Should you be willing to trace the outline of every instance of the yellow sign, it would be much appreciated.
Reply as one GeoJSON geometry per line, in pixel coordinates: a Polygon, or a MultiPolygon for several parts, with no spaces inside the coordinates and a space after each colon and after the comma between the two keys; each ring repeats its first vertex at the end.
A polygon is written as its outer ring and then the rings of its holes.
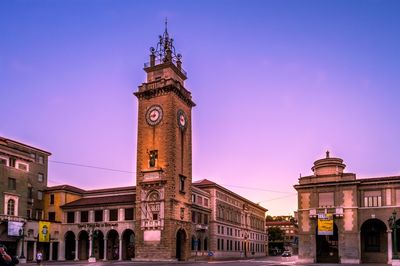
{"type": "Polygon", "coordinates": [[[331,214],[318,214],[318,235],[333,235],[333,215],[331,214]]]}
{"type": "Polygon", "coordinates": [[[50,242],[50,222],[46,222],[40,221],[39,224],[39,242],[50,242]]]}

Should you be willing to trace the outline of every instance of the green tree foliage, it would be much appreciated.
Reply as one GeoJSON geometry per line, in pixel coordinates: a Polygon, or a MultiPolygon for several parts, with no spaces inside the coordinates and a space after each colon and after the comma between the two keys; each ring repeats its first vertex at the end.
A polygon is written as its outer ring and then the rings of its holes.
{"type": "Polygon", "coordinates": [[[268,233],[269,241],[273,242],[278,241],[283,241],[285,233],[280,228],[276,227],[272,227],[268,229],[268,233]]]}

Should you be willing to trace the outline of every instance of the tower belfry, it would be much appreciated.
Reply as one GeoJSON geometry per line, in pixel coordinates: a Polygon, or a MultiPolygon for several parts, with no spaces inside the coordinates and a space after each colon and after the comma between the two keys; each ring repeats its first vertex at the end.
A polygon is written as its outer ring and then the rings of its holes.
{"type": "Polygon", "coordinates": [[[146,82],[142,83],[134,94],[138,99],[137,173],[136,180],[136,223],[137,233],[135,240],[137,245],[136,258],[145,259],[186,260],[190,254],[190,242],[188,238],[191,228],[191,195],[192,173],[191,110],[195,105],[190,93],[184,86],[187,75],[182,66],[182,56],[175,51],[174,42],[168,32],[166,20],[164,33],[160,35],[156,46],[150,48],[150,61],[144,65],[144,69],[147,75],[146,82]]]}

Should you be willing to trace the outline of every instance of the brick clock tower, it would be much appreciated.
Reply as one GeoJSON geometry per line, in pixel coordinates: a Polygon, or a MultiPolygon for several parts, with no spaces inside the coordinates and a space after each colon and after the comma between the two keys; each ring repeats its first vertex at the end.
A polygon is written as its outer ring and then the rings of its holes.
{"type": "Polygon", "coordinates": [[[182,68],[181,54],[176,54],[172,38],[170,38],[166,27],[163,35],[159,37],[159,41],[156,48],[151,47],[150,62],[145,64],[144,70],[147,74],[147,81],[138,87],[138,91],[134,93],[139,102],[138,109],[137,167],[136,186],[136,211],[135,236],[136,256],[137,260],[186,260],[190,257],[191,206],[192,164],[191,117],[191,111],[195,104],[192,100],[191,94],[184,86],[184,82],[187,78],[187,74],[182,68]]]}

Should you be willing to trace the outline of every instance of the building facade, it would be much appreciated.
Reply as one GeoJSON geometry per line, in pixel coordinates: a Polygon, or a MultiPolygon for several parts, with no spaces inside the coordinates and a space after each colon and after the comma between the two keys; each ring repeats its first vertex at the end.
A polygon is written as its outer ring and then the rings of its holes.
{"type": "MultiPolygon", "coordinates": [[[[31,246],[35,240],[35,233],[37,233],[37,228],[29,221],[37,221],[43,219],[44,205],[43,199],[45,190],[47,185],[47,167],[49,152],[6,138],[0,136],[0,243],[6,245],[11,254],[16,255],[20,255],[24,236],[27,244],[31,246]],[[25,227],[30,229],[24,231],[25,227]]],[[[30,254],[25,253],[23,257],[30,254]]]]}
{"type": "MultiPolygon", "coordinates": [[[[393,224],[393,212],[399,210],[400,202],[400,176],[369,178],[357,179],[355,173],[344,173],[345,165],[341,158],[331,158],[328,151],[325,158],[315,161],[312,170],[314,174],[310,176],[301,177],[298,184],[294,186],[298,193],[299,254],[299,261],[308,263],[315,262],[356,263],[392,263],[392,243],[393,233],[391,229],[393,224]]],[[[396,236],[398,240],[400,236],[397,230],[396,236]]],[[[396,224],[400,225],[398,220],[394,219],[396,224]]]]}

